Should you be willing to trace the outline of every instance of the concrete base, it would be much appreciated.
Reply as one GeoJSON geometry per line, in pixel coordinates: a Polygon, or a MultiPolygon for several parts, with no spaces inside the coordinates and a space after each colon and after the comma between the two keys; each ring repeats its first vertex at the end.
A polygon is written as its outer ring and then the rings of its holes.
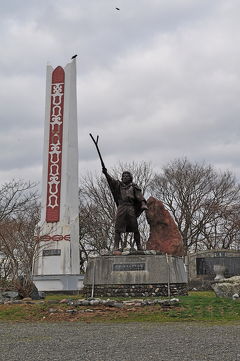
{"type": "Polygon", "coordinates": [[[100,295],[112,296],[140,295],[154,295],[158,296],[163,295],[165,296],[168,288],[174,289],[174,294],[182,294],[187,292],[187,272],[182,257],[159,255],[148,255],[144,254],[138,255],[131,255],[125,255],[113,256],[115,255],[95,257],[89,260],[84,280],[84,291],[88,294],[91,288],[100,295]]]}
{"type": "Polygon", "coordinates": [[[45,291],[43,292],[54,291],[52,292],[59,291],[57,292],[62,291],[62,292],[69,291],[77,291],[83,289],[83,283],[84,275],[51,275],[33,276],[33,281],[39,291],[45,291]]]}

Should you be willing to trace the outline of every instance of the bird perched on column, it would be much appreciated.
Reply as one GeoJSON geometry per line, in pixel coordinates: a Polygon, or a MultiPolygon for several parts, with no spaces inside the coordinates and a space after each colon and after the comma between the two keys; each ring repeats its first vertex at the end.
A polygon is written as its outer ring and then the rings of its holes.
{"type": "Polygon", "coordinates": [[[71,59],[73,59],[77,57],[77,54],[76,54],[72,56],[71,59]]]}

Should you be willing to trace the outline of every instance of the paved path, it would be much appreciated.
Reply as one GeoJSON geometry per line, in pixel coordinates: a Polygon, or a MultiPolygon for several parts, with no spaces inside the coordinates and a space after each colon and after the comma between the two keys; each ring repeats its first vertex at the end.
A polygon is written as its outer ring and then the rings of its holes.
{"type": "Polygon", "coordinates": [[[155,323],[103,324],[69,323],[0,323],[0,360],[15,361],[80,361],[171,361],[179,360],[184,361],[210,361],[214,360],[221,361],[240,361],[240,324],[230,325],[215,325],[211,326],[202,324],[176,323],[159,324],[155,323]]]}

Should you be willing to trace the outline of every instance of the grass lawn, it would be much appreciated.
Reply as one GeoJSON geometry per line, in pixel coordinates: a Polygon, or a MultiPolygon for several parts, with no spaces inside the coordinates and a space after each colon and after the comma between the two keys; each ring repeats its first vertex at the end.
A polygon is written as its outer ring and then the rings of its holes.
{"type": "MultiPolygon", "coordinates": [[[[18,321],[27,322],[38,321],[45,322],[68,321],[101,322],[171,322],[190,321],[213,322],[229,323],[235,321],[240,322],[240,301],[234,301],[230,299],[219,298],[212,292],[189,292],[189,296],[181,296],[179,305],[170,307],[163,308],[159,305],[144,306],[140,307],[132,306],[124,306],[123,308],[107,307],[102,305],[96,306],[80,306],[76,307],[58,303],[62,298],[73,299],[81,298],[80,296],[58,295],[48,295],[45,303],[10,305],[0,305],[0,321],[18,321]],[[52,308],[54,312],[48,310],[52,308]],[[57,303],[53,303],[55,299],[57,303]],[[69,310],[73,310],[72,314],[69,310]]],[[[131,301],[131,298],[126,299],[131,301]]]]}

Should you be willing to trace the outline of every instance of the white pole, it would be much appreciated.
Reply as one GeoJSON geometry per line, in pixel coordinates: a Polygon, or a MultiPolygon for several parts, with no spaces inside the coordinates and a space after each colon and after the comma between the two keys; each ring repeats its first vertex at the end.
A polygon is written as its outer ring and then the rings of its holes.
{"type": "Polygon", "coordinates": [[[171,295],[170,284],[170,268],[168,254],[166,254],[166,259],[168,267],[168,297],[170,300],[171,295]]]}
{"type": "Polygon", "coordinates": [[[93,272],[92,287],[91,298],[95,297],[94,296],[94,292],[95,280],[95,258],[93,261],[94,265],[93,263],[93,272]]]}

